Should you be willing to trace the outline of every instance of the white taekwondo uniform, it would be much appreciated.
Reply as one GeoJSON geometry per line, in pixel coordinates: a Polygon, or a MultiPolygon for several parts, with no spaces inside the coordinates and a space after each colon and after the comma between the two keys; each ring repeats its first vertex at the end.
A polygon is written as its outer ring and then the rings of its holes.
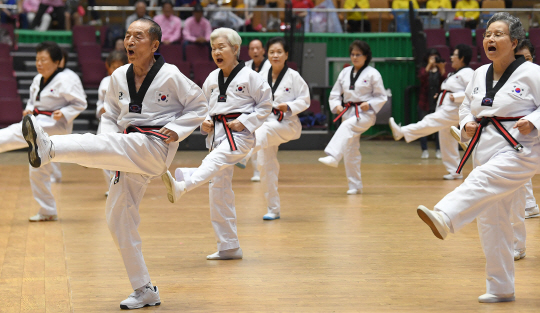
{"type": "Polygon", "coordinates": [[[133,290],[145,285],[151,280],[141,250],[141,239],[137,229],[140,222],[139,204],[151,179],[159,177],[166,172],[178,148],[178,143],[191,134],[202,122],[207,115],[207,102],[200,88],[185,76],[174,66],[166,63],[158,56],[154,65],[147,75],[138,92],[135,92],[134,76],[131,63],[120,67],[112,74],[110,83],[105,99],[105,112],[101,119],[101,133],[97,135],[91,134],[59,136],[50,136],[55,152],[51,162],[77,163],[84,166],[117,171],[111,181],[106,206],[106,215],[109,228],[122,256],[133,290]],[[158,130],[163,126],[179,134],[177,142],[166,144],[158,130]],[[143,98],[141,97],[146,85],[148,89],[143,98]],[[152,72],[156,76],[151,80],[152,72]],[[158,128],[152,131],[150,127],[158,128]]]}
{"type": "MultiPolygon", "coordinates": [[[[271,64],[267,58],[264,58],[262,66],[259,67],[259,71],[254,70],[254,61],[250,60],[245,63],[246,67],[250,68],[255,71],[262,75],[263,79],[265,79],[264,75],[263,77],[263,72],[267,72],[268,70],[271,66],[271,64]]],[[[257,154],[253,154],[251,157],[252,166],[254,172],[253,177],[260,177],[260,174],[259,167],[257,164],[257,154]]]]}
{"type": "MultiPolygon", "coordinates": [[[[30,95],[25,110],[33,110],[38,123],[48,133],[54,135],[68,134],[72,132],[73,120],[87,107],[86,96],[81,81],[76,74],[74,78],[69,72],[74,72],[61,69],[50,77],[46,84],[42,84],[42,74],[36,75],[30,87],[30,95]],[[51,113],[59,109],[65,116],[57,121],[52,118],[51,113]]],[[[29,167],[29,172],[32,191],[35,199],[40,206],[39,213],[43,215],[57,215],[56,204],[51,189],[51,177],[58,178],[59,174],[55,174],[60,168],[54,168],[50,163],[40,168],[29,167]]],[[[22,134],[22,123],[17,123],[0,130],[0,152],[29,147],[22,134]]]]}
{"type": "MultiPolygon", "coordinates": [[[[175,174],[177,181],[185,180],[187,192],[211,180],[209,187],[209,196],[211,220],[218,244],[217,245],[219,251],[239,248],[236,224],[236,216],[232,180],[234,165],[242,159],[255,146],[255,130],[261,126],[271,112],[271,89],[261,76],[240,62],[238,66],[231,72],[231,76],[237,72],[225,90],[225,102],[220,102],[223,98],[220,93],[218,78],[222,72],[219,68],[210,73],[202,88],[209,104],[207,120],[214,120],[214,131],[209,133],[206,140],[207,146],[211,151],[203,160],[201,165],[197,168],[177,168],[175,174]],[[221,122],[221,117],[234,113],[241,113],[238,117],[227,117],[226,121],[238,120],[246,127],[242,132],[233,132],[221,122]],[[230,141],[228,134],[235,139],[230,141]]],[[[228,78],[221,75],[225,83],[222,88],[229,82],[228,78]]]]}
{"type": "Polygon", "coordinates": [[[512,209],[515,204],[524,205],[523,185],[528,182],[537,171],[540,160],[539,128],[540,122],[540,82],[537,78],[540,67],[529,62],[525,62],[518,67],[496,94],[492,106],[481,105],[486,94],[486,74],[490,65],[484,65],[476,70],[465,92],[465,99],[459,110],[462,142],[469,139],[464,130],[465,124],[478,118],[489,117],[521,117],[533,123],[535,128],[530,134],[524,135],[514,128],[516,121],[499,121],[503,126],[524,148],[520,151],[515,150],[496,129],[493,122],[484,127],[473,154],[473,170],[460,186],[446,196],[435,206],[435,210],[444,212],[451,220],[451,232],[456,232],[476,218],[482,245],[486,258],[486,279],[487,293],[501,295],[514,294],[514,284],[513,231],[511,223],[512,209]]]}
{"type": "Polygon", "coordinates": [[[439,142],[441,153],[442,161],[447,171],[452,174],[456,172],[460,159],[458,144],[452,137],[450,131],[450,126],[457,126],[459,123],[459,107],[465,96],[465,89],[473,76],[474,70],[468,67],[464,67],[454,73],[450,73],[447,78],[441,85],[441,91],[438,96],[436,110],[435,112],[427,115],[420,121],[400,128],[407,143],[439,131],[439,142]],[[450,100],[450,95],[453,95],[454,101],[450,100]]]}
{"type": "Polygon", "coordinates": [[[347,67],[341,71],[331,91],[329,99],[329,103],[332,113],[337,114],[336,110],[339,105],[350,103],[358,103],[358,118],[355,113],[355,107],[353,104],[343,115],[341,124],[338,128],[325,149],[325,153],[335,158],[339,162],[343,157],[345,166],[349,189],[362,190],[363,186],[362,184],[360,167],[361,163],[360,142],[360,135],[366,131],[375,124],[376,118],[376,114],[387,101],[387,96],[380,73],[374,68],[368,65],[359,75],[351,90],[351,71],[354,71],[354,66],[347,67]],[[363,102],[369,102],[370,108],[366,111],[362,111],[359,106],[363,102]]]}
{"type": "Polygon", "coordinates": [[[300,138],[302,127],[299,119],[297,115],[310,107],[310,98],[309,87],[298,72],[285,66],[282,72],[284,73],[281,80],[278,79],[272,84],[272,68],[261,72],[262,77],[275,90],[273,94],[273,111],[269,116],[261,127],[257,129],[255,133],[257,140],[252,153],[258,155],[258,165],[261,170],[261,179],[265,184],[266,189],[265,196],[267,201],[268,213],[280,214],[280,199],[278,191],[278,178],[280,166],[277,157],[277,152],[280,144],[300,138]],[[282,112],[274,108],[282,103],[286,103],[288,107],[288,112],[282,112]]]}
{"type": "MultiPolygon", "coordinates": [[[[105,97],[111,80],[111,76],[106,76],[108,77],[103,78],[99,85],[98,92],[98,99],[96,103],[96,117],[99,121],[98,129],[97,134],[101,133],[101,115],[102,117],[101,111],[104,107],[105,103],[105,97]]],[[[110,184],[110,180],[113,174],[113,171],[103,169],[103,173],[107,185],[107,189],[110,184]]]]}

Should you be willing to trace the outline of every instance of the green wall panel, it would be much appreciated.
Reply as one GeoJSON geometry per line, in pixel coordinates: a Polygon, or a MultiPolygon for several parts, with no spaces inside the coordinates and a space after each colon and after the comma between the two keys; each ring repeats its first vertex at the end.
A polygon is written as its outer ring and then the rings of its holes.
{"type": "Polygon", "coordinates": [[[72,31],[45,31],[45,32],[30,30],[19,29],[14,31],[18,36],[18,43],[39,43],[45,41],[53,41],[57,43],[68,44],[72,43],[72,31]]]}

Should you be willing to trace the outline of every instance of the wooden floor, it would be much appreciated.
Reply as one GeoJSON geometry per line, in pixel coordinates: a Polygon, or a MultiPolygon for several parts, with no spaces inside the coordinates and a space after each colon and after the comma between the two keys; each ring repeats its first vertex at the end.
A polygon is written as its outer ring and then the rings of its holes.
{"type": "MultiPolygon", "coordinates": [[[[232,261],[206,261],[205,256],[217,250],[209,218],[208,189],[202,187],[184,196],[180,205],[169,204],[162,181],[156,180],[150,184],[140,208],[142,220],[140,227],[145,258],[154,284],[159,287],[162,305],[140,311],[168,312],[540,312],[540,219],[527,220],[528,238],[526,259],[516,262],[516,302],[500,304],[478,304],[477,297],[485,292],[484,259],[474,222],[446,241],[437,240],[416,214],[416,207],[421,204],[431,207],[461,181],[442,181],[444,170],[439,159],[421,160],[418,144],[384,141],[362,141],[364,195],[348,196],[343,164],[337,169],[318,164],[317,158],[323,156],[322,151],[286,151],[278,153],[281,165],[280,186],[282,209],[281,221],[263,221],[265,203],[260,183],[250,183],[251,169],[235,170],[234,184],[240,241],[245,259],[232,261]]],[[[36,213],[38,207],[31,195],[25,152],[0,153],[0,312],[119,312],[119,302],[132,292],[122,261],[106,225],[104,211],[106,185],[100,171],[69,164],[62,165],[64,180],[53,187],[59,210],[59,222],[29,223],[26,218],[36,213]]],[[[172,166],[198,166],[206,152],[179,152],[172,166]]],[[[540,178],[532,180],[538,197],[540,178]]]]}

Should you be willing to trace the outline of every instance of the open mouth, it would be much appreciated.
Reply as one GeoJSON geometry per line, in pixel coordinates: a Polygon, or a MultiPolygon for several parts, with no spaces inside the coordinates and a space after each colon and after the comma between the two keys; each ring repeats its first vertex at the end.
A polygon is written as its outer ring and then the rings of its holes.
{"type": "Polygon", "coordinates": [[[488,51],[493,52],[497,51],[496,50],[496,47],[492,46],[489,46],[488,49],[488,51]]]}
{"type": "Polygon", "coordinates": [[[133,56],[134,55],[134,51],[131,49],[129,49],[127,50],[128,56],[133,56]]]}
{"type": "Polygon", "coordinates": [[[221,64],[223,61],[223,59],[221,58],[216,58],[216,62],[219,64],[221,64]]]}

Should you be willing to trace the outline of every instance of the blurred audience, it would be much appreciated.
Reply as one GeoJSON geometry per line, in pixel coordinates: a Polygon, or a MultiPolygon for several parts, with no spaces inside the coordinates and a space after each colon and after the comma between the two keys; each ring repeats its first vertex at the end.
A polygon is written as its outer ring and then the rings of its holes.
{"type": "MultiPolygon", "coordinates": [[[[470,12],[458,11],[455,15],[456,18],[465,20],[464,26],[473,29],[475,29],[478,23],[480,12],[470,12]]],[[[479,5],[478,1],[474,0],[461,0],[456,3],[456,9],[478,9],[479,5]]]]}
{"type": "Polygon", "coordinates": [[[179,42],[181,37],[181,25],[182,23],[179,17],[174,15],[173,6],[172,1],[166,0],[162,4],[162,14],[155,16],[154,19],[155,22],[160,25],[162,32],[162,43],[167,45],[175,42],[179,42]]]}
{"type": "MultiPolygon", "coordinates": [[[[366,33],[371,31],[371,27],[370,23],[367,19],[366,13],[356,12],[347,13],[347,32],[362,32],[362,23],[363,25],[363,29],[366,33]]],[[[366,9],[370,8],[369,0],[345,0],[343,7],[345,9],[356,9],[358,8],[362,9],[366,9]]]]}
{"type": "Polygon", "coordinates": [[[135,3],[135,13],[127,17],[126,22],[125,29],[127,30],[129,27],[129,25],[139,18],[146,18],[151,19],[151,18],[147,13],[147,9],[146,11],[147,6],[145,1],[140,0],[135,3]]]}

